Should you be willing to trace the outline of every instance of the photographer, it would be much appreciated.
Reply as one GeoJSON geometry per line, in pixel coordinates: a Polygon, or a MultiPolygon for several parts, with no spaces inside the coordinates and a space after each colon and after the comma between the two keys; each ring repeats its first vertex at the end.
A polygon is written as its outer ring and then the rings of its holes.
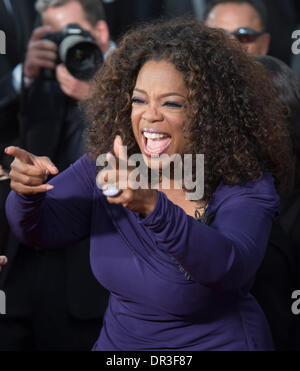
{"type": "Polygon", "coordinates": [[[69,24],[76,24],[83,30],[90,33],[99,47],[104,57],[112,50],[113,46],[109,39],[109,32],[101,3],[97,0],[38,0],[36,6],[42,18],[42,27],[37,28],[34,32],[29,43],[24,64],[24,76],[25,84],[28,88],[27,99],[27,121],[30,126],[22,129],[25,134],[25,146],[35,153],[42,155],[46,154],[57,162],[59,170],[64,170],[81,155],[84,146],[82,135],[84,124],[81,116],[77,108],[77,101],[87,98],[89,91],[90,82],[77,79],[69,72],[65,64],[57,64],[60,44],[53,41],[51,35],[61,33],[69,24]],[[44,74],[45,69],[52,70],[56,79],[45,79],[44,74]],[[45,138],[44,142],[41,138],[45,138]]]}
{"type": "Polygon", "coordinates": [[[33,33],[28,46],[27,53],[24,65],[24,74],[28,85],[34,79],[39,77],[43,68],[47,68],[56,70],[56,77],[63,92],[70,97],[79,100],[87,98],[89,88],[89,83],[78,80],[70,74],[63,64],[56,66],[57,52],[57,45],[52,41],[41,38],[47,34],[61,32],[68,24],[77,24],[83,29],[90,32],[99,46],[103,54],[107,54],[112,47],[109,40],[109,32],[107,24],[104,19],[104,15],[102,8],[99,4],[94,8],[99,11],[93,11],[93,4],[96,1],[64,0],[41,0],[37,2],[36,8],[41,14],[43,26],[36,29],[33,33]],[[83,13],[89,11],[89,15],[83,13]]]}
{"type": "MultiPolygon", "coordinates": [[[[0,318],[0,350],[89,350],[99,334],[99,325],[106,307],[107,293],[97,282],[92,274],[89,264],[85,264],[89,258],[89,239],[65,250],[57,249],[49,251],[34,247],[18,245],[13,252],[9,246],[8,261],[1,274],[6,276],[2,285],[7,295],[7,315],[0,318]]],[[[83,135],[85,124],[77,105],[78,101],[88,96],[90,85],[89,79],[77,79],[63,62],[60,53],[60,47],[65,39],[70,36],[70,24],[80,28],[82,35],[96,44],[104,59],[113,48],[102,5],[100,0],[38,0],[35,6],[41,17],[42,25],[33,31],[27,48],[25,60],[14,73],[14,84],[16,89],[24,93],[25,109],[20,132],[22,145],[37,155],[48,156],[54,161],[59,171],[62,171],[81,156],[85,145],[83,135]]]]}

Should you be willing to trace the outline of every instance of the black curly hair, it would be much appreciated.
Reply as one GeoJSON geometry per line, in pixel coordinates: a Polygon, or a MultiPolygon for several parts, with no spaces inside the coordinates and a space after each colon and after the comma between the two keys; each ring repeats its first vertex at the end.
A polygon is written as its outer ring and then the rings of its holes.
{"type": "Polygon", "coordinates": [[[208,201],[213,193],[221,182],[232,185],[239,184],[246,181],[260,178],[267,167],[274,177],[277,190],[281,193],[286,188],[292,162],[289,139],[283,108],[271,81],[262,65],[246,55],[237,42],[228,38],[222,31],[210,28],[194,20],[181,18],[168,21],[160,21],[142,26],[127,33],[120,42],[119,46],[110,56],[95,77],[93,96],[84,104],[90,123],[87,151],[95,156],[111,151],[115,136],[119,133],[128,149],[128,155],[141,152],[134,137],[131,122],[131,98],[139,70],[149,60],[165,60],[172,63],[182,74],[188,91],[186,109],[189,124],[185,129],[185,135],[188,143],[186,153],[196,154],[201,153],[205,155],[205,193],[202,201],[208,201]]]}

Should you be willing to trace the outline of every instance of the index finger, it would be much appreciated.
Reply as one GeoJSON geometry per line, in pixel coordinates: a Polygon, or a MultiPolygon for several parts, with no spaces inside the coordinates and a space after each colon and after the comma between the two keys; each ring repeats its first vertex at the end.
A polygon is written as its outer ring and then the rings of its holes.
{"type": "Polygon", "coordinates": [[[18,147],[14,146],[10,146],[5,149],[5,153],[16,158],[20,161],[29,164],[33,165],[32,159],[30,153],[18,147]]]}
{"type": "Polygon", "coordinates": [[[36,41],[40,39],[43,35],[47,35],[46,34],[51,32],[52,31],[52,27],[48,25],[47,25],[36,28],[33,32],[31,38],[32,41],[36,41]]]}

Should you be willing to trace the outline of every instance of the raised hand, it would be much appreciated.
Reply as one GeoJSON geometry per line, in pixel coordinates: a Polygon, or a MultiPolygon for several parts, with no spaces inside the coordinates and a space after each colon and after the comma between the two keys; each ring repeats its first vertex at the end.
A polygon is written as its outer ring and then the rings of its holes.
{"type": "Polygon", "coordinates": [[[10,177],[11,181],[11,189],[19,194],[26,195],[31,195],[46,192],[54,188],[52,185],[47,184],[43,184],[50,174],[55,175],[58,173],[58,169],[54,165],[48,157],[44,157],[36,156],[18,147],[10,146],[5,149],[5,154],[15,157],[15,158],[11,165],[10,177]]]}
{"type": "Polygon", "coordinates": [[[68,71],[64,64],[61,64],[57,66],[56,71],[56,75],[57,81],[58,81],[63,92],[70,97],[75,99],[78,100],[84,100],[88,98],[90,89],[90,83],[83,81],[81,81],[73,77],[68,71]]]}
{"type": "MultiPolygon", "coordinates": [[[[114,197],[107,197],[108,202],[112,204],[121,204],[125,207],[132,211],[140,213],[144,217],[150,214],[154,209],[156,204],[157,198],[157,193],[155,190],[147,189],[134,189],[130,188],[130,183],[128,178],[131,170],[134,169],[127,167],[126,171],[127,181],[128,185],[126,189],[122,189],[118,195],[114,197]]],[[[122,161],[127,163],[127,157],[122,149],[123,145],[121,137],[117,136],[114,142],[114,153],[118,163],[122,161]]],[[[109,176],[109,171],[116,171],[116,181],[117,179],[116,187],[118,187],[119,181],[122,178],[124,182],[124,174],[122,174],[122,171],[118,165],[117,167],[109,170],[102,170],[107,172],[104,177],[104,181],[108,182],[109,176]]]]}
{"type": "Polygon", "coordinates": [[[52,31],[52,28],[49,26],[43,26],[35,29],[32,34],[31,38],[29,42],[25,59],[24,64],[24,75],[30,79],[34,79],[39,76],[42,68],[55,69],[56,65],[57,53],[57,47],[55,43],[49,40],[41,39],[42,36],[52,31]]]}

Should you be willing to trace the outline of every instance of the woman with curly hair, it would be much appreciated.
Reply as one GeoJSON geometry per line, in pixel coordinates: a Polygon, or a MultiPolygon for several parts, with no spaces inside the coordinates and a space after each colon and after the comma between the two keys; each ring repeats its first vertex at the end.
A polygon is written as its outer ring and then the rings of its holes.
{"type": "MultiPolygon", "coordinates": [[[[15,157],[10,173],[12,190],[7,201],[7,215],[12,229],[22,242],[47,248],[68,246],[87,236],[91,237],[90,261],[95,277],[111,294],[102,330],[93,350],[264,350],[273,349],[269,328],[262,310],[249,292],[257,269],[263,258],[272,224],[279,207],[278,192],[285,191],[291,162],[288,135],[281,105],[262,66],[254,62],[233,42],[222,31],[211,29],[195,21],[179,19],[146,25],[127,34],[96,75],[93,97],[87,103],[87,113],[91,121],[87,154],[68,169],[44,185],[47,175],[58,173],[49,159],[35,156],[17,147],[8,147],[5,152],[15,157]],[[121,144],[127,145],[128,155],[142,153],[149,168],[157,155],[205,154],[204,198],[191,201],[184,190],[175,187],[154,189],[135,189],[129,186],[113,197],[106,196],[96,185],[96,157],[114,150],[115,157],[124,160],[121,144]],[[196,218],[205,208],[204,217],[196,218]]],[[[174,185],[174,171],[169,184],[174,185]]]]}

